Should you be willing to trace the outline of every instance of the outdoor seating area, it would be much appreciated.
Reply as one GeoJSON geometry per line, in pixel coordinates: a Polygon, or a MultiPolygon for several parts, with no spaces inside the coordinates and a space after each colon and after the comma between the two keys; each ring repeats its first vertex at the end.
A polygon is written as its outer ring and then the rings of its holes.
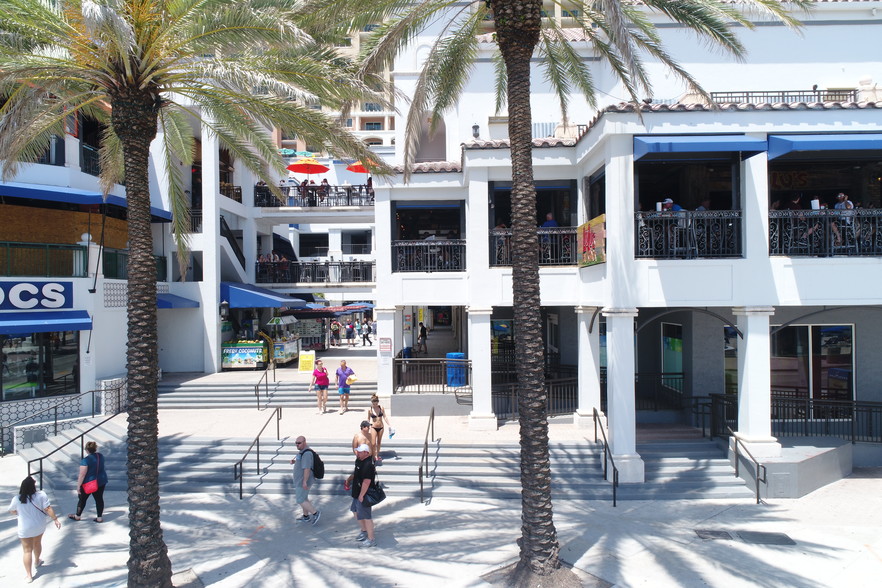
{"type": "Polygon", "coordinates": [[[305,186],[300,185],[278,186],[283,195],[283,201],[279,201],[271,192],[267,186],[255,186],[255,207],[330,207],[353,206],[374,206],[374,191],[368,184],[351,185],[310,184],[305,186]]]}
{"type": "Polygon", "coordinates": [[[669,259],[686,258],[715,258],[738,257],[742,255],[741,235],[742,211],[738,210],[712,211],[641,211],[635,213],[635,258],[669,259]]]}
{"type": "Polygon", "coordinates": [[[770,242],[770,255],[797,256],[882,256],[882,233],[880,225],[882,221],[882,209],[821,209],[819,210],[770,210],[769,236],[770,242]]]}
{"type": "Polygon", "coordinates": [[[367,261],[313,262],[300,262],[281,261],[277,262],[256,262],[256,277],[258,283],[336,283],[357,282],[362,283],[375,281],[375,263],[367,261]]]}
{"type": "Polygon", "coordinates": [[[393,265],[393,272],[446,272],[465,271],[466,257],[466,241],[461,239],[432,239],[416,241],[392,241],[393,265]]]}
{"type": "MultiPolygon", "coordinates": [[[[539,244],[538,253],[540,266],[564,266],[577,264],[577,254],[575,246],[577,242],[577,227],[541,227],[536,229],[539,244]]],[[[495,228],[490,230],[490,267],[507,267],[512,265],[511,248],[512,229],[508,228],[495,228]]]]}

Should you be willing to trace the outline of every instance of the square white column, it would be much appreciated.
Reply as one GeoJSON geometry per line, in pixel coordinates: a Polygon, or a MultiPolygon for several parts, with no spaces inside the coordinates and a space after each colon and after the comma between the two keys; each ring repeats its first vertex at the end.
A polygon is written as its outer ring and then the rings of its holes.
{"type": "Polygon", "coordinates": [[[737,325],[743,336],[738,346],[738,437],[746,443],[750,452],[756,457],[775,457],[781,455],[781,445],[771,433],[770,327],[770,316],[775,312],[773,307],[733,307],[733,313],[737,318],[737,325]]]}
{"type": "Polygon", "coordinates": [[[200,286],[203,304],[201,309],[207,334],[207,345],[205,346],[204,367],[206,373],[215,373],[221,371],[221,323],[219,315],[221,270],[219,239],[220,239],[219,168],[219,143],[218,138],[207,124],[203,123],[201,128],[202,200],[203,227],[202,231],[203,245],[203,280],[200,286]]]}
{"type": "Polygon", "coordinates": [[[578,427],[588,428],[593,427],[593,409],[596,408],[602,415],[601,406],[600,381],[600,361],[599,314],[597,307],[584,307],[580,306],[575,308],[578,324],[578,405],[574,417],[574,424],[578,427]]]}
{"type": "MultiPolygon", "coordinates": [[[[375,338],[378,356],[377,375],[377,395],[382,399],[388,399],[394,393],[393,384],[394,356],[401,347],[400,325],[400,312],[394,307],[375,307],[373,312],[378,334],[375,338]]],[[[385,400],[384,406],[391,404],[385,400]]]]}
{"type": "Polygon", "coordinates": [[[470,377],[470,383],[472,391],[473,407],[469,417],[469,429],[474,430],[497,430],[498,422],[492,407],[491,343],[491,322],[492,308],[480,308],[468,307],[468,341],[469,357],[472,367],[470,377]]]}
{"type": "Polygon", "coordinates": [[[635,341],[634,320],[638,310],[630,308],[610,308],[603,311],[606,321],[607,353],[608,362],[607,373],[608,438],[612,455],[619,474],[619,481],[623,483],[641,483],[645,481],[644,463],[636,451],[635,354],[635,341]]]}

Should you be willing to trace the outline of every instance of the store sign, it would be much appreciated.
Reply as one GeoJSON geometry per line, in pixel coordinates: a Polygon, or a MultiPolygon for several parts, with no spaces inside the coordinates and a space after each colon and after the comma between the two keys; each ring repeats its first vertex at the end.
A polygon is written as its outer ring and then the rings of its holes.
{"type": "Polygon", "coordinates": [[[0,310],[49,310],[73,308],[73,282],[0,282],[0,310]]]}

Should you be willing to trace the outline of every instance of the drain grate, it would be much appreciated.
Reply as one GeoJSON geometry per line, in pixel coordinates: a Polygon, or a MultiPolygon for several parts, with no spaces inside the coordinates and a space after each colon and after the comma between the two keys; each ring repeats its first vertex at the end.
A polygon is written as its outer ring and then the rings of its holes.
{"type": "Polygon", "coordinates": [[[737,533],[741,539],[747,543],[771,545],[796,545],[796,542],[792,540],[789,536],[783,533],[741,531],[737,533]]]}
{"type": "Polygon", "coordinates": [[[733,540],[732,536],[726,531],[715,530],[705,529],[695,529],[695,533],[699,536],[698,537],[704,540],[733,540]]]}

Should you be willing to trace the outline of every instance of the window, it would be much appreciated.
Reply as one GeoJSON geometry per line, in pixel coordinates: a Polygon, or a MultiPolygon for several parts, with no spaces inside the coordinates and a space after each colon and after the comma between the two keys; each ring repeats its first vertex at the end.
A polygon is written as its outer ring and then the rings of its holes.
{"type": "Polygon", "coordinates": [[[773,395],[797,398],[812,398],[816,400],[853,400],[853,365],[854,357],[852,325],[792,325],[779,330],[771,336],[771,390],[773,395]]]}
{"type": "Polygon", "coordinates": [[[0,387],[3,401],[63,394],[74,394],[78,392],[78,361],[79,355],[78,332],[73,331],[3,336],[2,341],[0,376],[0,387]]]}
{"type": "Polygon", "coordinates": [[[328,255],[329,239],[328,234],[300,234],[300,248],[299,255],[301,258],[308,257],[323,257],[328,255]]]}
{"type": "Polygon", "coordinates": [[[353,119],[351,118],[347,118],[345,122],[345,127],[349,128],[353,127],[353,119]]]}
{"type": "Polygon", "coordinates": [[[382,122],[365,122],[363,130],[372,131],[379,131],[383,130],[383,126],[382,122]]]}

